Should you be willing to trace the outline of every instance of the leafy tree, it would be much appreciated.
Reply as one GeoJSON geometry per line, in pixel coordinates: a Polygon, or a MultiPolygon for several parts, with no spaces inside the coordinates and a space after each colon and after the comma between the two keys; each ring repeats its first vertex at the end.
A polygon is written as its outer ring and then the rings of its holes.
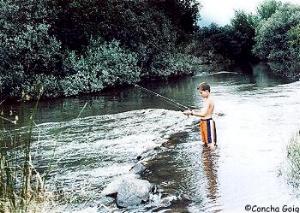
{"type": "Polygon", "coordinates": [[[272,16],[277,10],[281,8],[282,4],[280,1],[274,0],[264,0],[257,8],[257,16],[258,16],[260,20],[266,20],[272,16]]]}
{"type": "Polygon", "coordinates": [[[56,22],[52,27],[53,34],[61,41],[63,46],[75,50],[81,54],[85,52],[91,37],[95,37],[100,36],[107,41],[118,40],[124,46],[137,53],[139,64],[145,71],[150,68],[154,58],[162,52],[174,51],[177,45],[181,42],[182,38],[186,38],[186,34],[191,33],[195,30],[198,16],[198,8],[199,4],[193,0],[176,0],[156,1],[152,0],[146,1],[126,1],[104,0],[87,1],[85,0],[72,0],[67,2],[60,0],[56,0],[54,5],[58,9],[56,22]]]}
{"type": "Polygon", "coordinates": [[[291,54],[291,58],[299,63],[300,61],[300,24],[298,24],[290,29],[287,34],[288,34],[288,43],[290,48],[291,54]]]}
{"type": "MultiPolygon", "coordinates": [[[[150,73],[159,76],[165,76],[184,73],[183,69],[174,66],[168,62],[165,69],[150,72],[156,66],[158,57],[164,55],[165,61],[173,61],[173,53],[184,54],[177,51],[182,42],[190,39],[189,35],[197,29],[197,24],[199,4],[196,0],[134,1],[96,0],[92,1],[80,0],[65,1],[61,0],[42,0],[37,2],[32,0],[25,1],[21,0],[0,0],[0,88],[2,93],[20,97],[23,92],[35,97],[34,89],[36,84],[44,84],[45,96],[50,97],[62,95],[73,95],[82,92],[89,92],[98,91],[106,87],[136,81],[141,76],[146,76],[150,73]],[[102,43],[97,40],[97,49],[93,38],[104,38],[102,43]],[[109,67],[105,65],[115,63],[109,67]]],[[[189,60],[182,60],[186,65],[188,67],[189,60]]],[[[185,73],[191,73],[188,69],[185,73]]]]}
{"type": "Polygon", "coordinates": [[[201,7],[200,3],[195,0],[170,0],[160,1],[152,0],[151,3],[152,4],[157,6],[157,8],[164,10],[168,17],[170,17],[172,22],[176,27],[178,31],[180,31],[182,36],[193,33],[198,29],[197,22],[200,17],[199,12],[200,7],[201,7]]]}
{"type": "Polygon", "coordinates": [[[233,29],[234,33],[234,41],[241,46],[238,48],[240,49],[239,54],[240,52],[239,56],[235,56],[238,58],[248,58],[252,56],[251,51],[254,44],[254,40],[255,32],[254,16],[252,14],[248,14],[243,11],[235,11],[235,15],[234,17],[231,21],[231,25],[233,29]]]}
{"type": "Polygon", "coordinates": [[[238,60],[247,56],[242,54],[242,42],[244,38],[242,38],[242,33],[238,31],[234,30],[232,26],[227,25],[227,26],[222,27],[212,24],[211,26],[201,29],[198,34],[198,38],[200,45],[199,50],[195,52],[195,56],[204,56],[212,58],[216,55],[221,55],[225,58],[233,60],[238,60]]]}
{"type": "Polygon", "coordinates": [[[161,54],[156,56],[155,61],[152,65],[151,68],[148,73],[144,73],[144,78],[154,78],[167,78],[179,76],[183,74],[192,74],[196,72],[197,70],[201,65],[201,61],[196,57],[192,55],[180,53],[179,52],[176,52],[172,53],[167,53],[169,54],[163,53],[161,54]]]}
{"type": "Polygon", "coordinates": [[[60,42],[53,37],[49,36],[48,32],[49,28],[49,24],[47,24],[48,8],[49,6],[47,0],[36,2],[32,0],[25,1],[0,0],[0,64],[1,92],[13,96],[20,96],[23,89],[22,88],[26,80],[34,73],[50,73],[60,75],[62,68],[62,58],[60,46],[60,42]]]}
{"type": "Polygon", "coordinates": [[[288,4],[284,4],[282,8],[278,10],[268,19],[261,22],[257,30],[255,38],[256,43],[254,47],[253,52],[260,58],[264,60],[291,60],[291,52],[288,31],[292,29],[299,24],[300,20],[300,7],[294,5],[288,4]]]}

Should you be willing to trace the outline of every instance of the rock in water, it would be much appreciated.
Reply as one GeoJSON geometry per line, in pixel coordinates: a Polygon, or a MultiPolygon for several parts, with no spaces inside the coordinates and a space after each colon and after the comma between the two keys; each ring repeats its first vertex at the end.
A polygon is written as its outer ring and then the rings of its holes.
{"type": "Polygon", "coordinates": [[[142,174],[146,169],[146,167],[142,164],[144,163],[139,162],[133,166],[133,167],[129,170],[135,174],[142,174]]]}
{"type": "Polygon", "coordinates": [[[107,185],[101,193],[103,195],[113,197],[115,198],[117,194],[119,187],[121,183],[121,180],[114,180],[114,181],[107,185]]]}
{"type": "Polygon", "coordinates": [[[133,178],[128,178],[130,179],[124,179],[119,186],[119,189],[117,195],[116,201],[118,206],[121,207],[126,207],[138,205],[149,200],[149,194],[151,190],[151,184],[146,180],[141,180],[133,178]]]}
{"type": "Polygon", "coordinates": [[[138,177],[134,174],[130,174],[128,175],[124,175],[120,177],[115,178],[114,180],[105,187],[101,193],[103,195],[113,197],[115,198],[119,190],[121,183],[122,185],[123,180],[128,179],[135,179],[138,177]]]}

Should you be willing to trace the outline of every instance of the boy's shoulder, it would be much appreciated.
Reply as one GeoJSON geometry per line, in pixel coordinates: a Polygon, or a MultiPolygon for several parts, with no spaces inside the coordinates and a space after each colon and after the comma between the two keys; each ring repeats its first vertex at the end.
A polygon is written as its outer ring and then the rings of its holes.
{"type": "Polygon", "coordinates": [[[214,99],[210,96],[209,98],[208,96],[207,102],[210,104],[214,105],[214,99]]]}

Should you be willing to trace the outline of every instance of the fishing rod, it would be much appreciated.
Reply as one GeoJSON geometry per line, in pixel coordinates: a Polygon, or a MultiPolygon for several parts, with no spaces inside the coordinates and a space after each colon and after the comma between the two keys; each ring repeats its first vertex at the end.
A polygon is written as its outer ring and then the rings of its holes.
{"type": "Polygon", "coordinates": [[[134,86],[139,88],[158,97],[162,98],[162,99],[171,104],[174,106],[175,106],[181,110],[183,109],[188,110],[188,109],[197,108],[195,107],[189,106],[191,107],[189,107],[182,104],[176,101],[162,95],[160,95],[160,94],[148,89],[137,84],[133,84],[134,86]]]}

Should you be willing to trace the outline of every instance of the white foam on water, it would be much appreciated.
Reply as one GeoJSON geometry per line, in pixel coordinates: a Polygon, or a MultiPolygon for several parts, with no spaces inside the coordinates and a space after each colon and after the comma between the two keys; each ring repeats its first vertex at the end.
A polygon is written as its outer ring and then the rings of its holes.
{"type": "Polygon", "coordinates": [[[53,184],[60,183],[60,190],[63,190],[65,194],[74,194],[71,196],[89,196],[88,194],[93,192],[95,187],[103,188],[108,183],[115,178],[121,176],[130,174],[130,168],[135,164],[137,156],[142,153],[151,150],[165,142],[170,135],[177,132],[184,131],[191,125],[193,119],[186,116],[179,112],[160,109],[149,109],[145,110],[139,110],[116,114],[80,118],[69,121],[48,123],[38,125],[34,130],[35,139],[40,139],[33,144],[34,155],[32,159],[49,159],[52,155],[55,147],[55,159],[52,161],[57,164],[48,183],[53,184]]]}

